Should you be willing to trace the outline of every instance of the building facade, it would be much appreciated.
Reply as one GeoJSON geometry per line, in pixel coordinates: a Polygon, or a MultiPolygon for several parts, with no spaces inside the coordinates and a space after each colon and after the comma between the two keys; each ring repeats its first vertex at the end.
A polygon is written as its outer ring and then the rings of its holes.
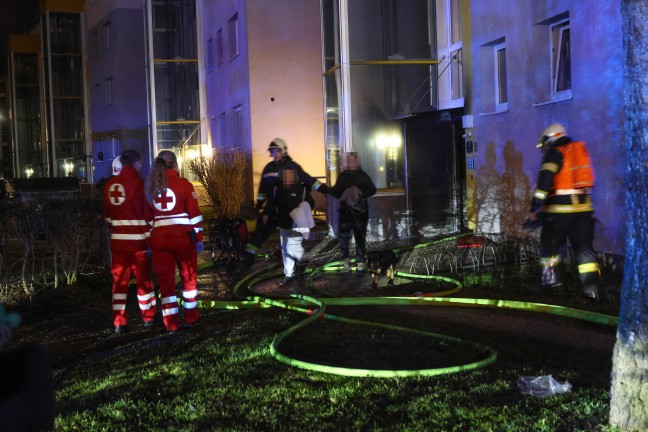
{"type": "Polygon", "coordinates": [[[474,193],[476,230],[484,232],[503,232],[520,236],[520,224],[526,216],[540,166],[542,154],[535,146],[542,129],[553,122],[563,123],[572,139],[586,142],[592,157],[596,175],[596,184],[593,190],[596,224],[596,248],[602,252],[623,255],[625,248],[625,226],[623,181],[625,166],[623,84],[622,37],[620,1],[568,0],[545,2],[520,2],[513,0],[498,0],[486,2],[471,2],[472,98],[472,128],[467,129],[470,142],[469,164],[475,168],[469,172],[477,184],[474,193]]]}
{"type": "Polygon", "coordinates": [[[76,176],[82,181],[88,181],[89,151],[87,135],[86,89],[84,63],[84,26],[83,1],[46,0],[41,2],[38,23],[29,34],[11,35],[9,41],[9,52],[10,102],[13,115],[11,119],[13,166],[13,176],[19,178],[42,177],[63,177],[76,176]]]}
{"type": "MultiPolygon", "coordinates": [[[[461,127],[464,114],[464,96],[468,84],[463,77],[471,56],[463,50],[463,40],[469,29],[468,2],[459,0],[413,0],[406,2],[391,0],[322,0],[322,12],[324,81],[326,101],[326,143],[330,161],[338,151],[357,151],[361,156],[363,168],[373,179],[380,192],[371,201],[372,210],[368,238],[373,239],[392,239],[460,230],[464,228],[466,202],[465,159],[461,127]]],[[[334,173],[337,168],[335,163],[330,163],[329,170],[334,173]]]]}

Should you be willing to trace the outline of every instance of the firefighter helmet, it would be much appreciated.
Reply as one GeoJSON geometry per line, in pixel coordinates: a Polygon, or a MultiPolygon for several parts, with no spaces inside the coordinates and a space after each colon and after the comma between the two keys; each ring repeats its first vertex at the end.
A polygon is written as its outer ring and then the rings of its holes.
{"type": "Polygon", "coordinates": [[[548,146],[556,140],[561,137],[566,136],[566,130],[562,124],[558,123],[552,123],[543,130],[538,140],[536,147],[539,148],[543,148],[548,146]]]}
{"type": "Polygon", "coordinates": [[[113,160],[112,165],[112,175],[117,176],[115,175],[119,175],[122,169],[122,164],[120,155],[113,160]]]}
{"type": "Polygon", "coordinates": [[[277,149],[282,151],[282,153],[287,154],[287,146],[285,140],[284,140],[280,138],[276,138],[271,141],[271,142],[268,147],[268,151],[270,151],[273,149],[277,149]]]}

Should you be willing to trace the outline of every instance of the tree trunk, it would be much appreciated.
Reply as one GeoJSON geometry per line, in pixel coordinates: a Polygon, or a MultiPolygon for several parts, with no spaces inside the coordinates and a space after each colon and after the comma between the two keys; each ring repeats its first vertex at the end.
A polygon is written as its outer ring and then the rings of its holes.
{"type": "Polygon", "coordinates": [[[620,322],[617,331],[617,341],[614,349],[610,411],[610,424],[624,430],[648,431],[648,231],[645,227],[648,216],[648,17],[648,2],[644,0],[622,0],[622,11],[625,67],[624,80],[625,93],[626,177],[626,205],[627,223],[625,271],[621,292],[620,322]]]}

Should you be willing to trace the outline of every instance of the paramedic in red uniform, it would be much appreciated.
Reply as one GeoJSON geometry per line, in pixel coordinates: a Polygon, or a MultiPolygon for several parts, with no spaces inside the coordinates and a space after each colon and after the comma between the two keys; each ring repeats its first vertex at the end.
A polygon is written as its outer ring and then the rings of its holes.
{"type": "Polygon", "coordinates": [[[543,288],[559,292],[564,291],[562,278],[556,268],[561,261],[560,248],[568,238],[574,251],[584,295],[592,299],[598,299],[600,272],[596,253],[593,248],[594,228],[593,207],[591,197],[591,192],[594,185],[594,175],[589,155],[584,142],[574,142],[567,134],[562,124],[554,123],[545,128],[538,141],[537,147],[542,149],[543,155],[542,163],[530,209],[528,221],[542,221],[541,242],[541,250],[542,284],[543,288]]]}
{"type": "Polygon", "coordinates": [[[109,179],[104,187],[103,200],[105,219],[110,226],[111,272],[113,277],[112,294],[113,321],[116,335],[126,331],[127,320],[126,313],[126,303],[129,283],[133,272],[137,281],[137,297],[145,326],[152,326],[156,312],[156,298],[150,270],[148,251],[149,222],[152,216],[146,201],[144,190],[144,181],[140,178],[141,156],[134,150],[125,150],[121,155],[121,171],[109,179]]]}
{"type": "Polygon", "coordinates": [[[163,322],[168,332],[176,332],[180,327],[178,302],[175,286],[175,269],[177,264],[183,286],[184,327],[192,327],[198,324],[199,316],[197,305],[197,252],[204,251],[202,224],[202,216],[198,206],[197,196],[192,184],[179,175],[176,155],[168,150],[163,150],[158,155],[149,174],[146,187],[147,199],[153,211],[153,222],[151,234],[151,247],[153,268],[158,278],[163,322]]]}

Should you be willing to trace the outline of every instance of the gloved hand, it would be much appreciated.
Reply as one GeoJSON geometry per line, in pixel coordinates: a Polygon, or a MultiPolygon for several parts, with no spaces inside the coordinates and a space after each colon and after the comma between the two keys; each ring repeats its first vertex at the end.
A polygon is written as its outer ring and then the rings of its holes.
{"type": "Polygon", "coordinates": [[[196,251],[199,252],[203,252],[204,250],[204,243],[202,242],[196,242],[196,251]]]}
{"type": "Polygon", "coordinates": [[[537,213],[530,212],[527,218],[522,224],[522,228],[527,231],[533,231],[541,227],[543,220],[542,213],[536,212],[537,213]]]}

